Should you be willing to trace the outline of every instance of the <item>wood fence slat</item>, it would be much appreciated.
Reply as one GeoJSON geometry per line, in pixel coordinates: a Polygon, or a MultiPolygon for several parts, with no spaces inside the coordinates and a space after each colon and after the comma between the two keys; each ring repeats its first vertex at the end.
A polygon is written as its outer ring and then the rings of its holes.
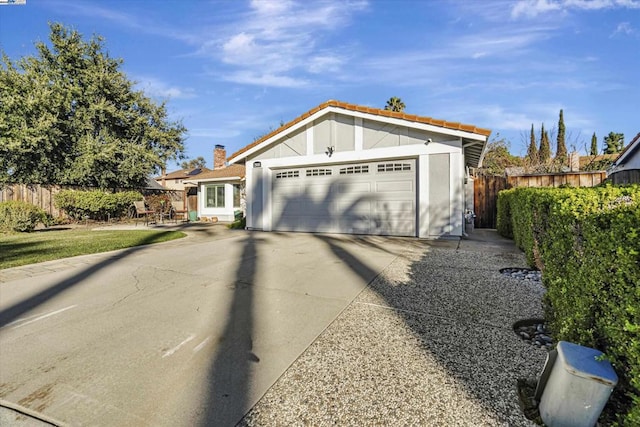
{"type": "MultiPolygon", "coordinates": [[[[474,210],[476,215],[475,228],[496,228],[497,214],[497,198],[499,191],[509,188],[524,187],[558,187],[565,184],[575,187],[590,187],[598,185],[606,178],[606,173],[601,171],[595,172],[581,172],[539,175],[521,175],[504,177],[496,176],[479,176],[474,179],[474,210]]],[[[635,172],[636,182],[640,182],[640,170],[625,172],[635,172]]],[[[619,180],[629,179],[632,174],[626,174],[617,178],[619,180]]],[[[614,183],[618,183],[614,178],[614,183]]]]}

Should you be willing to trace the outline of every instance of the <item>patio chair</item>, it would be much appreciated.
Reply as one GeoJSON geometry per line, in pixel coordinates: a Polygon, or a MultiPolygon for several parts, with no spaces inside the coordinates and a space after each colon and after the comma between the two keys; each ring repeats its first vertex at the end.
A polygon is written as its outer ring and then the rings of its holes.
{"type": "Polygon", "coordinates": [[[146,208],[144,201],[134,201],[134,205],[136,212],[135,211],[136,219],[136,225],[137,227],[138,220],[139,218],[144,217],[145,221],[145,225],[149,225],[149,216],[151,215],[153,220],[153,218],[155,214],[155,211],[146,208]]]}
{"type": "Polygon", "coordinates": [[[188,211],[184,206],[184,202],[180,201],[171,201],[170,219],[173,219],[177,224],[177,220],[178,216],[180,216],[182,221],[186,221],[187,219],[187,215],[188,211]]]}

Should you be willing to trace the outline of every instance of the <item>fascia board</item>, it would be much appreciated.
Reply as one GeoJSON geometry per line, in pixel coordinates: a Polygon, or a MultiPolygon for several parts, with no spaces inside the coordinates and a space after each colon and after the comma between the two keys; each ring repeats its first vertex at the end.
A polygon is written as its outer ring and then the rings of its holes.
{"type": "Polygon", "coordinates": [[[625,159],[640,148],[640,139],[637,139],[633,142],[634,146],[630,146],[614,163],[614,165],[622,165],[625,163],[625,159]]]}
{"type": "Polygon", "coordinates": [[[276,134],[259,144],[234,158],[229,160],[229,164],[234,164],[249,157],[253,154],[267,147],[279,139],[306,126],[309,123],[326,114],[331,108],[327,108],[319,111],[281,132],[276,134]]]}
{"type": "Polygon", "coordinates": [[[244,179],[238,176],[231,176],[233,177],[211,178],[206,178],[198,180],[187,181],[183,181],[183,183],[188,184],[199,185],[200,183],[211,182],[233,181],[241,181],[244,179]]]}
{"type": "Polygon", "coordinates": [[[424,123],[415,122],[397,118],[381,116],[373,114],[356,111],[346,110],[335,107],[329,107],[327,110],[365,119],[392,124],[399,126],[405,126],[416,129],[462,138],[471,139],[482,142],[487,141],[487,136],[465,131],[450,129],[444,127],[432,125],[424,123]]]}

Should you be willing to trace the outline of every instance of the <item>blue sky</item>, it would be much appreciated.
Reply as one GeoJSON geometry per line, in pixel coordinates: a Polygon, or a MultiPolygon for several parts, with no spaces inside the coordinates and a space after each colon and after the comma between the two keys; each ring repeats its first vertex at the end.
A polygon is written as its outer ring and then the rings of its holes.
{"type": "Polygon", "coordinates": [[[603,137],[611,131],[624,133],[627,144],[640,130],[640,0],[528,0],[524,1],[480,0],[419,0],[231,1],[163,0],[96,1],[28,0],[23,6],[0,6],[0,46],[12,59],[35,53],[34,42],[48,40],[48,21],[60,22],[79,30],[87,39],[95,33],[103,36],[110,55],[124,59],[123,69],[150,97],[167,101],[172,118],[181,119],[189,131],[185,146],[188,158],[203,156],[211,168],[213,145],[222,143],[230,154],[258,137],[329,99],[382,108],[388,98],[398,96],[407,105],[405,112],[485,127],[510,141],[512,154],[525,155],[530,126],[556,127],[559,110],[563,108],[569,146],[584,152],[595,131],[601,147],[603,137]]]}

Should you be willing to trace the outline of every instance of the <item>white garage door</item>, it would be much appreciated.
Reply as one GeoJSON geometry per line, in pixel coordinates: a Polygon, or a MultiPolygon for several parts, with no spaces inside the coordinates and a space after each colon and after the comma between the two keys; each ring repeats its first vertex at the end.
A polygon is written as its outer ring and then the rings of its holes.
{"type": "Polygon", "coordinates": [[[272,230],[295,231],[416,236],[416,168],[415,159],[378,162],[330,165],[274,170],[272,186],[272,230]]]}

